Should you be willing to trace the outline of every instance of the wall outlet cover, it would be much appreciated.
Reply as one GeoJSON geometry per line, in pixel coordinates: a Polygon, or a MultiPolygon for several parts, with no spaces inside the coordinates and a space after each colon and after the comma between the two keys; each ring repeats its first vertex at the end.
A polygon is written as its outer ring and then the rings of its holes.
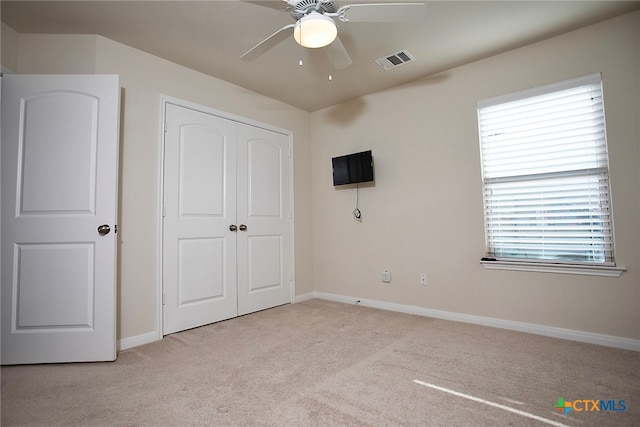
{"type": "Polygon", "coordinates": [[[382,274],[382,281],[385,283],[390,283],[391,281],[391,272],[387,270],[384,270],[382,274]]]}

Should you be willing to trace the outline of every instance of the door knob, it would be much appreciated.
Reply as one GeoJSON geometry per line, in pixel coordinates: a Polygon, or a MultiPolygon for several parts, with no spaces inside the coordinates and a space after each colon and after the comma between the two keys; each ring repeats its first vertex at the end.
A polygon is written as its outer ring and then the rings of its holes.
{"type": "Polygon", "coordinates": [[[247,231],[247,226],[245,224],[241,224],[239,227],[239,230],[242,231],[247,231]]]}
{"type": "Polygon", "coordinates": [[[237,226],[233,224],[229,226],[229,230],[233,232],[236,232],[237,230],[237,226]]]}
{"type": "Polygon", "coordinates": [[[108,235],[111,230],[110,226],[106,224],[104,224],[99,226],[98,226],[97,230],[99,235],[102,236],[108,235]]]}

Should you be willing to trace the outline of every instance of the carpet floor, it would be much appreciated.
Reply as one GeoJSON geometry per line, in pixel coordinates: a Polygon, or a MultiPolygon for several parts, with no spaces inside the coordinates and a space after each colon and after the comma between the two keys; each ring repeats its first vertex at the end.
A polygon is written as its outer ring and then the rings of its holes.
{"type": "Polygon", "coordinates": [[[529,426],[533,425],[622,426],[640,425],[640,353],[465,323],[461,323],[316,299],[287,305],[167,336],[161,341],[121,351],[116,362],[15,366],[1,368],[1,421],[3,426],[377,426],[529,426]],[[574,406],[566,415],[555,408],[560,398],[574,406]]]}

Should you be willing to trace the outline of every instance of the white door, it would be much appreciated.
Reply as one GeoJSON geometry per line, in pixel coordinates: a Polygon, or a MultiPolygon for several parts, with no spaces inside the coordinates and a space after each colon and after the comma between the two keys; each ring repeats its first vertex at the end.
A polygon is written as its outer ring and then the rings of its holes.
{"type": "Polygon", "coordinates": [[[163,333],[168,334],[291,302],[291,255],[290,234],[291,212],[289,140],[287,136],[202,112],[167,103],[165,119],[163,262],[163,333]]]}
{"type": "Polygon", "coordinates": [[[175,332],[230,318],[237,315],[236,268],[236,232],[229,227],[236,224],[236,123],[221,118],[167,103],[165,121],[166,125],[165,146],[164,191],[163,286],[164,294],[164,335],[175,332]]]}
{"type": "Polygon", "coordinates": [[[289,139],[286,135],[247,125],[243,125],[238,127],[238,223],[240,228],[238,232],[238,314],[241,315],[291,302],[291,259],[290,240],[291,206],[289,169],[290,156],[289,139]]]}
{"type": "Polygon", "coordinates": [[[2,79],[2,219],[1,257],[2,273],[1,300],[2,364],[10,364],[116,360],[116,238],[119,117],[119,76],[78,75],[62,76],[5,75],[2,79]]]}

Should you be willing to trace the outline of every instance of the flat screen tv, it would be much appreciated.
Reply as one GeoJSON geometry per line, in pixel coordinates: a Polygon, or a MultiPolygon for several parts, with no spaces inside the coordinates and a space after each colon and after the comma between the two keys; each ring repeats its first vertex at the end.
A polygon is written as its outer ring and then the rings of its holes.
{"type": "Polygon", "coordinates": [[[372,151],[367,151],[336,157],[332,159],[333,173],[333,180],[334,186],[374,181],[372,151]]]}

